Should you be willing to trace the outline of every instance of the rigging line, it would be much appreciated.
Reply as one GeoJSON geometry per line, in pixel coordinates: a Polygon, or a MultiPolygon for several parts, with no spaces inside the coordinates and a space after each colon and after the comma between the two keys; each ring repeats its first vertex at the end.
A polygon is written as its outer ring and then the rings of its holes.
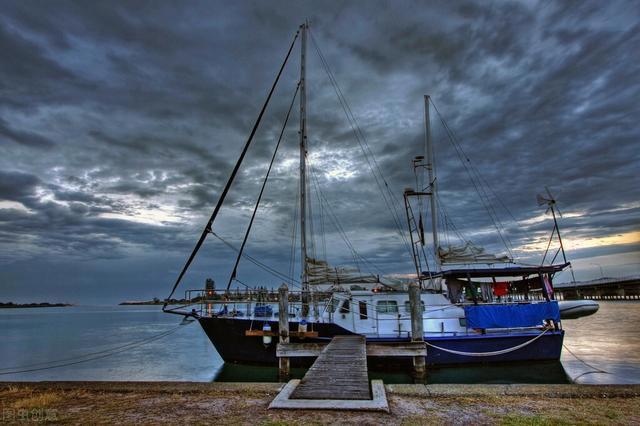
{"type": "MultiPolygon", "coordinates": [[[[420,261],[420,253],[421,251],[424,262],[424,266],[428,272],[429,278],[433,283],[433,278],[430,267],[428,257],[425,251],[424,245],[420,244],[419,247],[420,251],[419,253],[417,249],[416,254],[418,258],[418,262],[420,265],[420,271],[418,271],[418,281],[424,271],[424,270],[420,261]]],[[[413,216],[413,210],[409,201],[408,206],[413,216]]],[[[435,253],[434,255],[434,262],[435,260],[435,253]]],[[[420,208],[423,206],[419,205],[419,207],[420,208]]],[[[416,197],[419,199],[420,201],[420,197],[416,197]]],[[[430,254],[432,252],[429,250],[430,254]]],[[[415,216],[414,221],[415,223],[415,216]]]]}
{"type": "Polygon", "coordinates": [[[222,205],[240,167],[257,130],[271,98],[273,94],[292,51],[299,34],[300,30],[297,30],[288,51],[265,101],[241,154],[223,190],[211,216],[208,221],[197,243],[179,275],[169,295],[165,300],[163,307],[163,312],[168,304],[168,300],[172,297],[175,291],[203,243],[209,233],[212,232],[212,225],[222,205]]]}
{"type": "Polygon", "coordinates": [[[296,194],[296,202],[295,200],[292,222],[291,245],[289,271],[289,276],[294,277],[295,270],[296,254],[297,253],[296,246],[297,237],[298,221],[298,215],[300,192],[300,182],[298,181],[297,189],[296,194]]]}
{"type": "MultiPolygon", "coordinates": [[[[361,139],[358,135],[357,131],[353,126],[355,125],[350,122],[355,136],[370,169],[387,209],[391,214],[391,216],[397,231],[405,245],[406,250],[410,250],[404,233],[401,225],[402,221],[399,217],[395,209],[395,205],[393,197],[386,194],[384,189],[380,183],[379,179],[384,179],[378,177],[375,170],[372,165],[370,158],[373,154],[367,152],[367,150],[363,144],[361,139]]],[[[390,191],[386,182],[387,187],[387,191],[390,191]]]]}
{"type": "Polygon", "coordinates": [[[543,265],[547,255],[555,233],[556,229],[556,225],[554,223],[554,226],[552,230],[552,233],[549,239],[548,244],[544,253],[540,266],[542,266],[543,265]]]}
{"type": "MultiPolygon", "coordinates": [[[[496,223],[496,221],[506,234],[506,228],[503,224],[493,206],[485,187],[494,194],[495,197],[509,213],[515,221],[517,226],[520,227],[519,223],[515,219],[509,210],[484,178],[475,165],[466,154],[462,146],[457,137],[446,121],[442,116],[432,100],[429,100],[434,107],[453,145],[460,153],[467,161],[471,170],[474,174],[480,185],[480,188],[486,199],[486,206],[477,187],[470,174],[469,176],[483,204],[487,210],[494,225],[511,256],[513,259],[513,244],[507,235],[505,235],[506,241],[496,223]],[[493,212],[493,218],[491,215],[493,212]],[[488,211],[490,208],[491,212],[488,211]]],[[[460,158],[460,161],[465,165],[464,159],[460,158]]]]}
{"type": "MultiPolygon", "coordinates": [[[[500,204],[508,214],[512,220],[518,227],[522,229],[522,227],[511,211],[500,196],[487,181],[485,177],[476,170],[478,178],[483,185],[492,193],[495,198],[500,204]]],[[[466,155],[459,141],[457,142],[471,166],[475,168],[475,166],[466,155]]],[[[454,137],[454,139],[459,140],[455,134],[448,124],[445,125],[447,129],[454,137]]],[[[430,102],[437,111],[437,108],[434,103],[430,97],[430,102]]],[[[440,117],[442,121],[444,120],[438,111],[437,112],[440,117]]]]}
{"type": "MultiPolygon", "coordinates": [[[[396,227],[401,228],[399,224],[400,222],[393,211],[392,207],[393,203],[389,199],[380,181],[383,179],[378,176],[372,162],[370,150],[367,150],[358,131],[357,124],[353,120],[345,103],[346,101],[341,97],[341,93],[335,84],[333,80],[330,80],[338,97],[339,102],[344,112],[351,127],[357,142],[363,154],[380,192],[380,193],[387,208],[392,215],[392,218],[396,227]]],[[[400,231],[401,238],[405,239],[404,234],[400,231]]]]}
{"type": "Polygon", "coordinates": [[[436,193],[436,197],[438,201],[438,209],[440,214],[442,218],[442,222],[445,227],[445,240],[447,245],[451,247],[451,233],[454,233],[461,241],[465,241],[462,234],[458,231],[453,220],[449,216],[447,212],[446,207],[440,200],[439,196],[436,193]]]}
{"type": "Polygon", "coordinates": [[[228,291],[231,285],[232,281],[236,278],[238,265],[239,263],[256,215],[258,209],[267,183],[276,157],[285,132],[294,103],[297,96],[300,85],[300,83],[298,83],[295,90],[281,130],[263,182],[249,223],[247,228],[235,262],[234,267],[228,281],[226,291],[228,291]]]}
{"type": "MultiPolygon", "coordinates": [[[[329,215],[330,220],[333,224],[342,240],[347,246],[353,257],[357,257],[357,252],[355,248],[349,239],[346,233],[333,212],[331,211],[329,215]]],[[[357,266],[357,260],[356,263],[357,266]]]]}
{"type": "Polygon", "coordinates": [[[444,238],[443,240],[441,237],[441,241],[444,240],[445,244],[448,246],[452,245],[451,244],[450,240],[451,228],[449,224],[449,221],[447,217],[444,213],[442,209],[438,209],[438,218],[439,218],[438,222],[439,226],[443,228],[444,238]]]}
{"type": "Polygon", "coordinates": [[[395,206],[397,206],[397,201],[391,192],[389,187],[379,167],[377,174],[374,165],[377,166],[373,153],[367,144],[362,131],[359,127],[351,111],[345,98],[334,77],[331,75],[330,81],[332,82],[342,108],[346,116],[367,163],[377,185],[386,207],[391,214],[393,220],[397,230],[409,253],[410,249],[401,225],[402,222],[395,206]],[[385,187],[381,185],[380,180],[384,181],[385,187]]]}
{"type": "Polygon", "coordinates": [[[234,278],[234,280],[247,288],[247,289],[252,290],[254,290],[250,286],[239,279],[238,278],[234,278]]]}
{"type": "MultiPolygon", "coordinates": [[[[381,274],[385,273],[373,263],[361,255],[357,251],[349,239],[332,207],[321,188],[314,170],[312,168],[311,172],[311,176],[317,189],[317,192],[322,198],[329,214],[329,218],[336,228],[338,233],[354,256],[359,258],[366,264],[378,270],[381,274]]],[[[357,261],[354,263],[359,267],[357,261]]]]}
{"type": "MultiPolygon", "coordinates": [[[[121,346],[119,349],[108,352],[102,351],[93,353],[101,355],[86,358],[89,354],[77,358],[85,358],[87,359],[80,359],[76,361],[65,362],[61,364],[54,365],[35,368],[29,368],[18,370],[0,372],[0,375],[18,374],[23,373],[46,370],[68,366],[75,365],[82,363],[105,358],[114,355],[121,353],[133,348],[158,340],[176,332],[182,325],[182,324],[174,328],[151,337],[126,345],[121,346]]],[[[51,363],[63,361],[59,360],[57,361],[51,361],[51,363]]],[[[23,368],[28,366],[16,367],[19,368],[23,368]]],[[[71,361],[73,358],[69,358],[71,361]]]]}
{"type": "Polygon", "coordinates": [[[441,237],[440,241],[444,241],[447,246],[451,246],[450,237],[450,232],[451,234],[450,227],[448,222],[448,218],[444,214],[440,208],[438,214],[439,219],[438,222],[443,229],[444,227],[443,231],[444,237],[441,237]]]}
{"type": "MultiPolygon", "coordinates": [[[[311,257],[315,259],[316,258],[315,235],[315,230],[313,218],[313,214],[312,197],[308,196],[306,199],[306,211],[308,219],[308,225],[310,236],[310,240],[309,238],[311,253],[311,257]]],[[[305,179],[305,194],[311,194],[310,187],[309,179],[305,179]]],[[[308,169],[311,169],[312,165],[305,152],[305,163],[308,169]]]]}
{"type": "Polygon", "coordinates": [[[513,255],[515,250],[512,242],[509,236],[509,233],[507,229],[504,225],[490,199],[485,189],[486,186],[482,184],[482,177],[476,169],[476,175],[479,176],[480,186],[487,199],[487,202],[490,208],[494,215],[495,219],[498,223],[504,235],[503,235],[506,241],[505,242],[507,245],[507,249],[509,252],[512,259],[518,257],[513,255]]]}
{"type": "Polygon", "coordinates": [[[320,219],[321,235],[322,251],[323,259],[327,260],[326,259],[326,240],[325,231],[324,216],[324,212],[325,206],[323,205],[319,196],[316,191],[316,197],[317,197],[320,209],[320,219]]]}
{"type": "Polygon", "coordinates": [[[368,143],[363,131],[358,124],[356,119],[338,83],[330,69],[329,69],[336,90],[342,102],[341,103],[347,117],[350,117],[350,124],[362,151],[374,177],[382,195],[386,205],[393,217],[394,221],[405,244],[408,244],[401,225],[402,221],[401,216],[397,209],[399,201],[391,190],[371,148],[368,143]],[[384,189],[380,184],[375,170],[384,184],[384,189]],[[370,157],[375,168],[371,166],[370,157]]]}
{"type": "MultiPolygon", "coordinates": [[[[388,184],[367,141],[365,136],[357,122],[357,121],[345,96],[341,89],[329,64],[312,34],[313,43],[324,67],[337,93],[339,100],[341,100],[343,106],[346,110],[345,112],[348,117],[356,128],[356,136],[360,136],[363,144],[369,152],[373,162],[388,190],[389,189],[388,184]]],[[[389,194],[393,197],[393,193],[389,194]]]]}
{"type": "Polygon", "coordinates": [[[492,205],[488,195],[483,186],[479,178],[479,173],[464,152],[460,144],[454,139],[452,139],[453,144],[459,152],[459,158],[465,165],[463,158],[466,159],[469,164],[469,168],[465,168],[474,187],[482,203],[499,235],[500,238],[505,246],[511,257],[513,257],[512,250],[512,246],[508,240],[508,237],[504,237],[500,229],[506,230],[492,205]]]}
{"type": "Polygon", "coordinates": [[[326,199],[320,187],[318,179],[314,169],[312,167],[310,170],[311,179],[316,189],[316,192],[321,199],[321,204],[323,198],[325,202],[330,219],[333,223],[340,236],[351,251],[354,252],[355,248],[347,237],[346,233],[338,221],[337,217],[333,211],[331,206],[326,199]]]}
{"type": "Polygon", "coordinates": [[[560,253],[561,249],[561,247],[558,247],[558,248],[555,254],[550,263],[551,264],[553,264],[555,261],[557,257],[560,253]]]}
{"type": "MultiPolygon", "coordinates": [[[[461,145],[455,141],[455,136],[448,126],[446,122],[434,104],[434,107],[449,137],[449,140],[454,148],[458,157],[462,164],[483,206],[487,212],[499,236],[510,255],[513,258],[510,248],[502,234],[497,222],[494,218],[495,210],[493,212],[489,202],[486,201],[483,197],[481,191],[476,182],[476,178],[474,178],[470,160],[463,151],[461,145]],[[469,166],[466,165],[468,161],[469,166]]],[[[485,193],[485,197],[487,197],[486,192],[485,193]]]]}
{"type": "Polygon", "coordinates": [[[394,221],[395,225],[409,255],[412,256],[410,247],[402,229],[400,215],[397,210],[398,200],[394,196],[390,189],[388,184],[362,131],[358,125],[346,99],[321,50],[318,45],[312,32],[310,32],[312,41],[325,71],[327,74],[349,123],[366,160],[383,199],[388,210],[391,214],[394,221]],[[376,170],[372,164],[372,160],[376,167],[381,180],[384,182],[387,192],[385,196],[385,190],[379,180],[376,170]]]}
{"type": "MultiPolygon", "coordinates": [[[[259,261],[245,252],[242,255],[243,257],[262,269],[263,269],[278,278],[283,280],[288,281],[299,283],[295,278],[290,277],[283,273],[259,261]]],[[[211,234],[222,242],[228,247],[237,252],[239,249],[222,237],[216,233],[212,231],[211,234]]]]}
{"type": "Polygon", "coordinates": [[[320,210],[319,214],[320,224],[321,243],[322,257],[326,261],[326,240],[325,235],[324,212],[325,207],[323,204],[319,194],[320,190],[317,178],[315,175],[315,167],[309,163],[309,170],[312,178],[311,180],[313,185],[315,189],[315,193],[318,204],[320,210]]]}
{"type": "MultiPolygon", "coordinates": [[[[337,216],[333,211],[331,205],[327,202],[327,206],[329,207],[330,219],[334,224],[339,234],[351,252],[356,268],[360,271],[359,263],[357,259],[359,255],[357,251],[349,239],[346,233],[340,223],[337,216]]],[[[314,167],[310,168],[311,180],[316,190],[316,193],[320,201],[320,205],[323,205],[321,197],[325,197],[320,187],[319,181],[314,167]]]]}
{"type": "MultiPolygon", "coordinates": [[[[414,168],[415,186],[417,191],[420,188],[424,187],[424,170],[418,171],[415,165],[414,164],[414,168]]],[[[420,220],[421,220],[423,212],[423,200],[421,196],[417,196],[418,206],[418,213],[420,220]]],[[[423,240],[422,237],[421,240],[423,240]]]]}
{"type": "MultiPolygon", "coordinates": [[[[455,134],[437,108],[431,99],[431,103],[436,111],[442,124],[446,134],[452,145],[456,151],[456,153],[467,171],[471,180],[477,179],[479,183],[482,183],[482,176],[477,169],[462,147],[462,146],[455,134]],[[474,177],[470,176],[473,171],[474,177]],[[467,163],[469,168],[467,170],[467,163]]],[[[485,191],[482,192],[485,193],[485,197],[489,202],[489,198],[485,191]]],[[[476,190],[481,199],[483,197],[478,190],[476,190]]]]}
{"type": "Polygon", "coordinates": [[[484,183],[485,185],[491,192],[498,201],[508,214],[514,223],[521,229],[522,229],[520,222],[516,219],[511,211],[506,205],[498,194],[489,184],[487,180],[481,175],[480,174],[480,178],[484,183]]]}
{"type": "Polygon", "coordinates": [[[436,194],[439,210],[441,210],[444,216],[448,222],[450,227],[459,239],[464,242],[470,239],[464,235],[457,227],[454,222],[447,210],[445,203],[441,200],[439,195],[436,194]]]}
{"type": "MultiPolygon", "coordinates": [[[[464,151],[461,145],[457,139],[452,129],[448,125],[446,121],[432,101],[431,103],[436,111],[448,138],[455,150],[457,155],[475,188],[476,192],[484,205],[484,200],[480,191],[480,189],[477,185],[476,180],[480,181],[479,174],[474,165],[464,151]]],[[[492,213],[487,211],[491,218],[493,220],[492,213]]],[[[485,198],[489,199],[484,190],[485,198]]]]}

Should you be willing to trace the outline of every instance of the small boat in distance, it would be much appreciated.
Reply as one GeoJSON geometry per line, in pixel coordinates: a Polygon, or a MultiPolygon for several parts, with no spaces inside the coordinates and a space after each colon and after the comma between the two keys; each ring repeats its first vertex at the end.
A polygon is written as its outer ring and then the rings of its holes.
{"type": "MultiPolygon", "coordinates": [[[[212,234],[237,252],[235,266],[223,291],[187,290],[184,297],[192,303],[181,306],[170,306],[166,301],[162,309],[168,313],[195,317],[225,362],[277,365],[276,336],[280,333],[275,292],[262,289],[256,292],[237,280],[238,263],[245,259],[300,291],[290,291],[289,317],[291,342],[325,343],[338,335],[358,334],[364,336],[367,343],[392,344],[412,341],[409,282],[419,284],[424,337],[427,347],[426,363],[441,365],[481,362],[556,360],[560,358],[564,334],[561,309],[554,296],[553,277],[571,264],[567,261],[557,264],[518,265],[508,256],[490,254],[468,240],[462,245],[442,244],[438,234],[438,189],[432,143],[430,109],[433,101],[425,95],[425,154],[413,158],[416,187],[404,190],[402,201],[384,184],[380,185],[381,199],[390,209],[411,254],[415,275],[404,280],[392,279],[373,272],[363,273],[360,268],[333,267],[324,259],[318,259],[309,248],[309,176],[306,164],[309,151],[306,120],[306,50],[309,27],[306,22],[298,30],[252,131],[211,216],[167,299],[171,298],[205,239],[212,234]],[[287,275],[246,254],[244,249],[296,97],[299,101],[299,143],[300,153],[298,205],[299,246],[300,254],[300,279],[287,275]],[[242,243],[234,246],[215,232],[214,222],[246,154],[297,39],[301,42],[300,77],[242,243]],[[423,220],[427,204],[431,213],[432,247],[426,241],[423,220]],[[403,210],[408,230],[398,223],[397,209],[403,210]]],[[[316,49],[335,89],[337,84],[317,44],[316,49]]],[[[353,248],[354,257],[375,269],[376,265],[358,255],[353,248]]],[[[361,146],[366,156],[372,156],[364,142],[361,146]]],[[[339,88],[336,92],[343,106],[345,101],[339,88]]],[[[380,171],[373,167],[374,176],[382,176],[380,171]]],[[[583,305],[581,313],[588,314],[588,307],[583,305]]],[[[348,105],[344,112],[351,121],[348,105]]],[[[359,138],[362,131],[354,130],[359,138]]]]}

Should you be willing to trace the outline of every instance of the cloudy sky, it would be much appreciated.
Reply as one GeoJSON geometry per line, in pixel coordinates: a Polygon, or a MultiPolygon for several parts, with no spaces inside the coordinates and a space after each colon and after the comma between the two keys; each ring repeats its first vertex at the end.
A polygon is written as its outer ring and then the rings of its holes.
{"type": "MultiPolygon", "coordinates": [[[[562,211],[561,230],[578,279],[640,273],[640,103],[640,7],[637,2],[187,2],[85,2],[0,1],[0,263],[0,300],[52,300],[93,303],[166,296],[200,233],[241,150],[299,24],[308,18],[314,39],[327,60],[371,150],[364,156],[312,42],[308,43],[309,161],[315,177],[312,187],[316,255],[340,265],[354,260],[331,218],[335,216],[357,252],[383,273],[411,273],[412,263],[390,213],[367,161],[371,151],[392,194],[388,201],[397,208],[403,189],[414,183],[410,160],[422,153],[424,133],[423,95],[429,93],[465,153],[462,163],[437,117],[432,115],[441,204],[458,233],[495,252],[505,252],[504,238],[522,262],[539,263],[552,227],[550,216],[536,202],[536,195],[549,185],[562,211]],[[482,184],[479,198],[467,170],[482,184]],[[490,218],[495,213],[502,238],[490,218]],[[320,190],[326,203],[317,202],[320,190]]],[[[297,111],[294,107],[246,252],[277,270],[289,274],[297,187],[297,111]]],[[[234,245],[240,243],[299,75],[298,42],[214,230],[234,245]]],[[[180,288],[201,288],[205,276],[226,283],[235,254],[218,239],[209,237],[180,288]]],[[[279,285],[278,279],[243,260],[237,277],[250,284],[279,285]]]]}

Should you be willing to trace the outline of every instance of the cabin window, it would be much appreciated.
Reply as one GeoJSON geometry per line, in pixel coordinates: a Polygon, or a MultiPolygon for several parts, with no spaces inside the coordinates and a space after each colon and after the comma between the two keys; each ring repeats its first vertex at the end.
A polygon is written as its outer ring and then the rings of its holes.
{"type": "Polygon", "coordinates": [[[386,301],[378,301],[376,305],[376,311],[379,313],[389,313],[393,314],[398,313],[398,306],[397,301],[392,300],[388,300],[386,301]]]}
{"type": "Polygon", "coordinates": [[[367,303],[363,301],[360,301],[359,304],[359,310],[360,318],[361,320],[365,320],[368,318],[367,311],[367,303]]]}
{"type": "Polygon", "coordinates": [[[459,323],[461,327],[466,327],[467,325],[467,323],[466,318],[459,318],[459,323]]]}
{"type": "MultiPolygon", "coordinates": [[[[409,301],[405,301],[404,306],[405,312],[409,314],[410,314],[411,310],[410,303],[409,301]]],[[[425,311],[425,305],[423,301],[421,301],[421,312],[424,313],[425,311]]]]}
{"type": "Polygon", "coordinates": [[[344,314],[345,313],[349,313],[350,311],[350,301],[345,299],[340,308],[340,313],[344,314]]]}

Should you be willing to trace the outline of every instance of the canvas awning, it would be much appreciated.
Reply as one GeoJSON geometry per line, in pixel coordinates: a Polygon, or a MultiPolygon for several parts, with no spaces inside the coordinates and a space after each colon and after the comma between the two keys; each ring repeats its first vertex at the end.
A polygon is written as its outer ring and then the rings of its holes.
{"type": "Polygon", "coordinates": [[[459,278],[506,277],[526,277],[531,275],[546,274],[553,274],[562,271],[571,264],[568,262],[563,264],[539,266],[517,266],[498,268],[482,268],[456,269],[444,270],[440,272],[432,273],[432,276],[440,276],[446,278],[459,278]]]}

